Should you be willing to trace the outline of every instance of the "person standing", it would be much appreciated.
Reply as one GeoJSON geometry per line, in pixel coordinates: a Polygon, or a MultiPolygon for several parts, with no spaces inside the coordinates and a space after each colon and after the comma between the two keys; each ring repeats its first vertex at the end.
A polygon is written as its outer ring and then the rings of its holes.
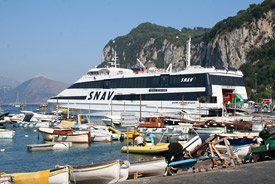
{"type": "Polygon", "coordinates": [[[154,144],[155,140],[154,142],[155,135],[152,133],[147,133],[146,139],[147,143],[148,141],[154,145],[156,144],[154,144]]]}

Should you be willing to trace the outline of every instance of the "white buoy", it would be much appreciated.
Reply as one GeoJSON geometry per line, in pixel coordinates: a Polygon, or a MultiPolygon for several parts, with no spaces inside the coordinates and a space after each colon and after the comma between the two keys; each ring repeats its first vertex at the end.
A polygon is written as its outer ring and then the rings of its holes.
{"type": "Polygon", "coordinates": [[[35,130],[34,128],[34,132],[37,132],[36,128],[35,130]]]}
{"type": "Polygon", "coordinates": [[[29,137],[29,135],[25,135],[25,137],[29,137]]]}
{"type": "Polygon", "coordinates": [[[4,149],[0,149],[1,152],[4,152],[6,150],[4,149]]]}

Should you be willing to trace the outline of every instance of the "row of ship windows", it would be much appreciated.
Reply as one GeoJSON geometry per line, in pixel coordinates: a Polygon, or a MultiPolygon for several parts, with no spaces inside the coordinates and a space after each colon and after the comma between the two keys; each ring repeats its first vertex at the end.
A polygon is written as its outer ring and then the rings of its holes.
{"type": "MultiPolygon", "coordinates": [[[[165,75],[156,77],[131,78],[113,79],[109,79],[98,81],[85,82],[73,84],[70,88],[103,88],[107,89],[112,88],[147,88],[170,87],[198,87],[207,86],[206,77],[202,75],[198,75],[190,77],[188,76],[174,76],[165,75]]],[[[209,80],[210,84],[217,85],[244,86],[244,82],[242,78],[237,77],[219,76],[210,75],[209,80]]]]}
{"type": "Polygon", "coordinates": [[[113,79],[111,80],[109,79],[100,81],[96,81],[77,83],[73,84],[70,88],[107,88],[105,89],[112,88],[143,88],[162,87],[168,87],[189,86],[200,86],[205,85],[201,77],[193,77],[193,80],[190,80],[182,82],[182,77],[180,76],[173,76],[165,75],[160,77],[134,78],[113,79]]]}

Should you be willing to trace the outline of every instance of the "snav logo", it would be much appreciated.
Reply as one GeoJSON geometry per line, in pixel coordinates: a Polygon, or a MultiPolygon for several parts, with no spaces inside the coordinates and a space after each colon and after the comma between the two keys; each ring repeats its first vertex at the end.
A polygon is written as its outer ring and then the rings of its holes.
{"type": "Polygon", "coordinates": [[[194,78],[181,78],[181,82],[192,82],[194,78]]]}
{"type": "Polygon", "coordinates": [[[110,100],[114,94],[114,91],[91,91],[87,97],[86,99],[89,100],[110,100]]]}

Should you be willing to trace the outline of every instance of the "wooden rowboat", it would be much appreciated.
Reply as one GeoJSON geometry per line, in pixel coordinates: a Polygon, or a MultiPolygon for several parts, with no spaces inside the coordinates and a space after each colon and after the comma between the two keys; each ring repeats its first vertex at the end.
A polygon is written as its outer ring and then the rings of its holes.
{"type": "Polygon", "coordinates": [[[44,128],[40,128],[37,130],[41,133],[42,133],[44,140],[49,141],[53,140],[55,142],[63,142],[82,143],[91,143],[91,142],[94,137],[91,137],[90,132],[86,131],[74,131],[70,129],[62,129],[44,128]]]}
{"type": "Polygon", "coordinates": [[[67,167],[61,167],[63,168],[59,168],[51,169],[49,175],[49,183],[52,184],[68,184],[70,183],[69,178],[69,168],[67,167]]]}
{"type": "Polygon", "coordinates": [[[130,164],[129,171],[129,177],[134,178],[135,178],[135,175],[140,175],[143,177],[151,176],[160,175],[164,174],[167,164],[164,158],[159,158],[161,159],[154,159],[146,161],[141,161],[133,162],[130,164]]]}
{"type": "Polygon", "coordinates": [[[116,161],[112,161],[103,163],[86,165],[74,166],[71,167],[70,172],[70,180],[71,182],[82,183],[115,183],[119,181],[123,181],[127,179],[128,177],[128,171],[129,165],[119,160],[114,160],[116,161]]]}
{"type": "Polygon", "coordinates": [[[27,150],[30,151],[39,151],[56,150],[60,150],[69,149],[72,145],[72,143],[70,142],[49,142],[51,143],[37,144],[33,144],[27,145],[27,150]]]}

